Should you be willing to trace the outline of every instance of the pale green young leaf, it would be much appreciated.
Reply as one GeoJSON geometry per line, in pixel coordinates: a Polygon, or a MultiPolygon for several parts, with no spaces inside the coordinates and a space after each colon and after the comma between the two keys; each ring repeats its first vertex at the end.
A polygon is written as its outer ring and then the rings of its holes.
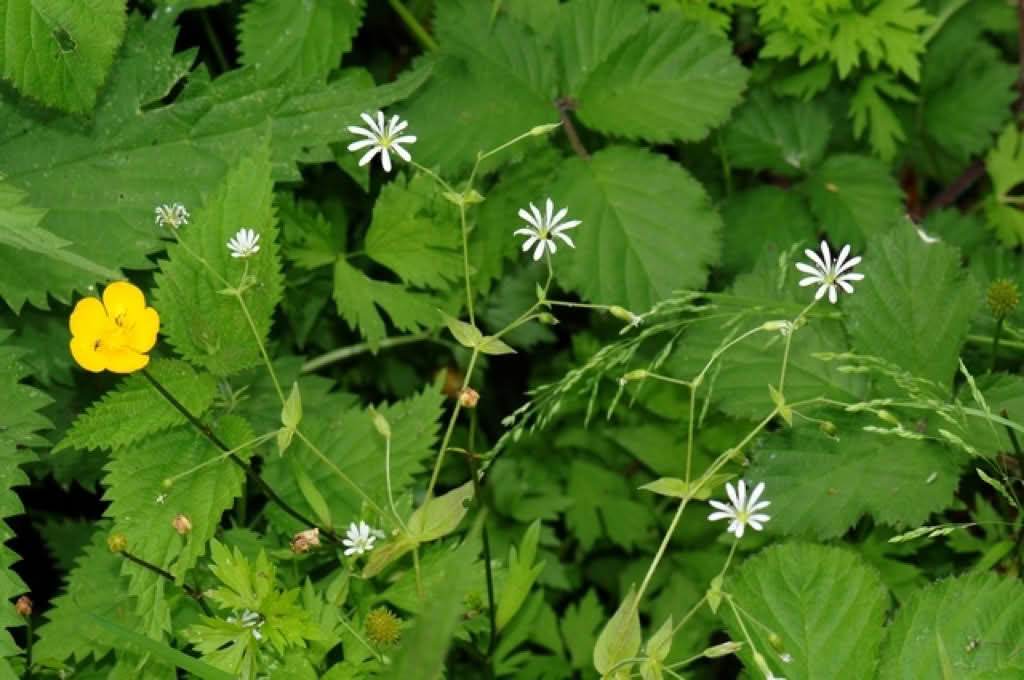
{"type": "Polygon", "coordinates": [[[53,107],[79,113],[91,110],[96,102],[98,91],[106,78],[125,31],[125,0],[91,0],[84,2],[73,0],[0,0],[0,16],[4,16],[5,24],[0,40],[0,68],[4,78],[11,82],[24,94],[53,107]]]}
{"type": "Polygon", "coordinates": [[[299,81],[310,80],[324,80],[330,71],[339,66],[342,55],[349,51],[354,37],[362,21],[365,0],[315,0],[311,2],[277,2],[273,0],[253,0],[244,6],[239,27],[240,63],[259,69],[267,80],[283,78],[299,81]]]}
{"type": "MultiPolygon", "coordinates": [[[[37,458],[30,449],[47,444],[38,431],[51,427],[50,422],[37,412],[52,400],[35,388],[21,382],[29,373],[29,368],[20,360],[28,351],[9,344],[10,331],[0,329],[0,411],[3,415],[3,425],[0,429],[0,539],[6,541],[13,537],[13,533],[3,520],[24,513],[23,505],[12,487],[26,485],[29,480],[21,466],[37,458]]],[[[7,629],[25,625],[25,620],[9,605],[0,609],[0,671],[15,677],[7,659],[22,653],[7,629]]],[[[0,544],[0,595],[6,602],[28,591],[28,587],[10,567],[20,557],[6,545],[0,544]]]]}
{"type": "MultiPolygon", "coordinates": [[[[196,76],[169,106],[160,102],[189,71],[195,51],[172,54],[176,35],[172,25],[163,21],[146,21],[133,14],[124,44],[88,126],[74,116],[52,116],[45,121],[28,102],[0,97],[0,169],[8,183],[28,193],[28,204],[49,209],[39,226],[71,245],[73,253],[104,268],[152,269],[150,255],[164,248],[167,233],[153,225],[156,205],[181,201],[194,216],[209,194],[272,128],[271,157],[275,178],[299,178],[296,161],[331,157],[327,145],[352,138],[341,121],[357,122],[360,111],[375,110],[411,93],[430,73],[423,68],[375,89],[363,74],[348,71],[326,85],[311,83],[265,84],[251,68],[232,71],[213,81],[196,76]]],[[[47,309],[47,293],[66,303],[74,290],[84,291],[100,277],[80,268],[25,257],[7,244],[0,243],[0,295],[16,310],[26,302],[47,309]]]]}
{"type": "Polygon", "coordinates": [[[877,522],[900,529],[923,524],[932,512],[937,512],[948,506],[958,485],[964,455],[931,442],[865,432],[856,429],[858,422],[843,420],[842,437],[833,438],[810,427],[772,434],[755,456],[748,478],[766,482],[766,496],[772,501],[770,530],[825,539],[840,536],[867,513],[877,522]]]}
{"type": "Polygon", "coordinates": [[[317,520],[324,526],[330,528],[334,526],[329,506],[324,498],[303,467],[297,463],[295,458],[289,458],[293,474],[301,494],[313,512],[317,520]]]}
{"type": "Polygon", "coordinates": [[[411,536],[419,542],[428,542],[445,536],[456,530],[467,512],[474,495],[474,484],[472,480],[456,488],[421,505],[411,514],[406,523],[411,536]]]}
{"type": "MultiPolygon", "coordinates": [[[[884,630],[885,617],[889,596],[876,570],[867,565],[856,553],[842,548],[803,544],[774,545],[745,560],[727,579],[726,589],[744,610],[745,625],[756,649],[762,652],[773,672],[790,680],[817,680],[823,678],[868,678],[872,676],[884,630]],[[776,633],[792,659],[788,664],[781,663],[768,639],[769,632],[776,633]],[[750,619],[758,621],[761,625],[751,626],[750,619]]],[[[747,639],[730,606],[721,607],[731,637],[736,640],[747,639]]],[[[737,652],[745,666],[753,672],[755,668],[750,645],[737,652]]]]}
{"type": "MultiPolygon", "coordinates": [[[[490,5],[472,0],[442,0],[436,3],[435,25],[440,49],[435,58],[434,77],[400,112],[410,123],[409,130],[419,138],[412,153],[420,164],[443,167],[445,176],[472,166],[478,152],[490,150],[539,125],[557,121],[558,115],[552,104],[556,94],[554,60],[548,48],[537,40],[530,28],[505,12],[498,13],[492,24],[490,5]]],[[[490,167],[547,143],[535,140],[519,144],[504,153],[485,162],[485,167],[490,167]]]]}
{"type": "Polygon", "coordinates": [[[919,0],[881,0],[869,8],[837,16],[831,38],[831,50],[841,77],[846,77],[850,70],[860,64],[862,56],[871,69],[876,70],[883,63],[917,82],[920,69],[920,56],[926,49],[919,30],[929,25],[933,19],[925,9],[918,6],[919,0]]]}
{"type": "MultiPolygon", "coordinates": [[[[617,664],[636,655],[641,646],[642,636],[637,604],[637,592],[634,584],[623,599],[613,616],[609,619],[598,638],[593,651],[593,664],[597,671],[603,676],[609,673],[617,664]]],[[[627,664],[618,668],[616,676],[628,677],[631,665],[627,664]]]]}
{"type": "MultiPolygon", "coordinates": [[[[148,435],[175,425],[184,425],[187,421],[178,409],[169,402],[141,375],[131,375],[124,378],[117,388],[108,392],[85,411],[80,414],[54,449],[55,453],[70,447],[81,449],[116,449],[130,444],[148,435]]],[[[216,385],[212,376],[205,372],[197,373],[187,362],[171,359],[155,359],[146,367],[155,379],[195,416],[201,417],[211,405],[216,392],[216,385]]]]}
{"type": "Polygon", "coordinates": [[[764,89],[757,89],[737,110],[734,117],[724,129],[723,139],[729,162],[738,167],[760,170],[769,170],[787,176],[796,176],[807,172],[819,164],[824,155],[832,125],[827,108],[818,101],[803,102],[798,100],[777,98],[764,89]]]}
{"type": "Polygon", "coordinates": [[[439,309],[441,316],[452,335],[462,346],[472,349],[476,347],[480,344],[484,337],[481,331],[473,325],[454,318],[448,315],[439,309]]]}
{"type": "Polygon", "coordinates": [[[679,288],[696,288],[705,284],[708,268],[719,259],[721,222],[702,186],[682,167],[646,150],[621,146],[610,146],[594,154],[590,161],[575,158],[566,162],[551,191],[558,204],[568,206],[570,215],[583,223],[572,231],[576,249],[553,257],[556,275],[562,282],[578,290],[584,298],[606,304],[618,304],[633,310],[645,310],[679,288]],[[688,244],[685,248],[664,248],[666,242],[688,244]]]}
{"type": "Polygon", "coordinates": [[[1012,121],[1001,134],[995,147],[989,151],[985,159],[985,167],[993,183],[995,193],[986,200],[985,207],[986,215],[991,227],[995,228],[1001,240],[1008,245],[1013,246],[1024,242],[1024,210],[1020,206],[1021,200],[1019,195],[1011,195],[1011,190],[1020,183],[1024,183],[1024,136],[1012,121]]]}
{"type": "Polygon", "coordinates": [[[828,158],[824,163],[808,180],[804,188],[813,212],[824,230],[836,244],[850,243],[856,251],[861,251],[873,237],[886,231],[904,216],[903,193],[884,163],[870,157],[854,155],[836,155],[828,158]]]}
{"type": "MultiPolygon", "coordinates": [[[[115,451],[106,467],[104,499],[110,502],[105,514],[114,520],[112,531],[125,535],[130,553],[166,570],[180,580],[205,551],[207,542],[218,530],[222,513],[230,508],[241,492],[244,473],[204,436],[188,425],[150,436],[132,445],[115,451]],[[172,522],[177,514],[185,514],[193,526],[185,537],[175,531],[172,522]],[[169,479],[173,481],[169,488],[163,482],[169,479]]],[[[131,575],[131,593],[139,598],[137,611],[143,619],[145,632],[156,637],[170,628],[168,604],[164,594],[166,582],[154,573],[126,562],[122,572],[131,575]]],[[[210,425],[217,436],[229,446],[237,447],[253,439],[248,425],[236,416],[225,416],[210,425]]],[[[251,453],[243,449],[237,453],[244,461],[251,453]]]]}
{"type": "Polygon", "coordinates": [[[267,343],[273,310],[281,298],[283,285],[278,251],[276,219],[273,213],[269,150],[265,140],[229,174],[201,210],[196,211],[192,224],[176,231],[181,243],[168,246],[168,260],[162,261],[153,303],[161,315],[162,329],[169,341],[186,358],[220,376],[231,375],[262,361],[258,343],[267,343]],[[246,258],[235,258],[226,245],[243,226],[259,233],[259,251],[246,258]],[[233,295],[218,294],[226,288],[243,286],[243,274],[256,283],[241,293],[248,312],[233,295]]]}
{"type": "Polygon", "coordinates": [[[370,228],[366,235],[364,247],[368,256],[395,272],[403,281],[414,286],[445,289],[462,275],[461,241],[459,235],[459,219],[457,209],[442,198],[434,180],[423,173],[415,175],[407,182],[400,177],[384,186],[374,206],[370,228]]]}
{"type": "Polygon", "coordinates": [[[289,395],[282,408],[281,415],[281,421],[284,427],[294,430],[299,424],[302,418],[303,412],[301,393],[297,380],[292,385],[289,395]]]}
{"type": "Polygon", "coordinates": [[[979,296],[973,281],[963,276],[958,250],[941,243],[926,244],[910,226],[903,226],[874,241],[857,270],[864,274],[864,280],[856,283],[855,293],[843,300],[853,348],[862,353],[875,355],[897,364],[916,376],[950,385],[957,369],[958,356],[979,296]]]}
{"type": "Polygon", "coordinates": [[[380,310],[386,312],[394,326],[403,331],[416,332],[439,325],[436,307],[437,300],[425,293],[407,290],[404,285],[373,279],[347,262],[343,256],[335,260],[333,294],[339,313],[351,327],[358,329],[373,347],[389,334],[380,310]]]}
{"type": "Polygon", "coordinates": [[[516,353],[514,349],[498,338],[491,336],[485,336],[480,342],[477,348],[480,353],[488,355],[502,355],[516,353]]]}
{"type": "Polygon", "coordinates": [[[106,541],[111,526],[104,521],[94,530],[85,550],[75,561],[75,566],[66,577],[63,592],[52,601],[52,608],[45,613],[46,621],[37,629],[38,637],[33,652],[37,659],[61,662],[70,660],[77,665],[92,657],[98,660],[111,650],[119,647],[120,641],[117,636],[95,624],[82,615],[84,609],[108,620],[117,622],[131,629],[138,629],[142,623],[135,611],[134,598],[129,592],[129,580],[121,575],[124,559],[107,548],[106,541]]]}
{"type": "MultiPolygon", "coordinates": [[[[385,464],[385,439],[376,431],[370,410],[352,406],[351,397],[336,392],[312,402],[308,393],[302,431],[332,463],[358,485],[382,508],[388,507],[385,464]]],[[[438,389],[429,386],[421,393],[396,403],[379,405],[374,408],[391,424],[391,479],[393,496],[398,500],[410,486],[414,475],[422,470],[422,465],[434,452],[444,394],[438,389]]],[[[361,516],[364,503],[360,496],[349,486],[303,442],[294,441],[286,456],[295,460],[308,474],[313,484],[325,500],[333,518],[341,526],[361,516]]],[[[263,473],[266,480],[283,499],[301,512],[307,513],[308,505],[300,490],[289,462],[275,456],[264,461],[263,473]]],[[[287,534],[310,528],[301,525],[278,508],[271,506],[266,511],[274,525],[287,534]]]]}
{"type": "Polygon", "coordinates": [[[664,621],[662,625],[648,641],[645,650],[649,657],[659,662],[664,662],[667,657],[672,645],[673,633],[673,618],[670,614],[669,618],[664,621]]]}
{"type": "Polygon", "coordinates": [[[852,118],[854,134],[859,140],[867,130],[867,137],[873,151],[884,160],[891,161],[898,151],[898,143],[906,139],[906,133],[890,102],[895,101],[913,102],[917,100],[916,96],[897,81],[893,75],[885,72],[879,72],[864,77],[858,82],[857,89],[850,100],[850,117],[852,118]]]}
{"type": "MultiPolygon", "coordinates": [[[[700,23],[687,20],[675,12],[650,13],[644,25],[591,69],[572,92],[578,102],[577,113],[584,124],[605,133],[657,142],[677,140],[695,141],[704,138],[712,128],[726,121],[730,112],[739,102],[749,75],[733,54],[730,42],[716,35],[700,23]]],[[[592,10],[583,3],[572,3],[575,16],[592,10]]],[[[601,27],[602,32],[620,31],[620,27],[601,27]]],[[[570,40],[580,32],[575,29],[566,34],[570,40]]],[[[618,1],[628,5],[632,0],[618,1]]]]}
{"type": "Polygon", "coordinates": [[[936,652],[936,635],[942,639],[952,667],[964,673],[963,677],[993,680],[997,678],[1016,679],[1024,676],[1024,655],[1016,653],[1024,628],[1024,613],[1019,604],[1024,595],[1024,588],[1018,580],[988,572],[971,574],[945,580],[918,591],[903,604],[888,627],[888,636],[881,652],[877,679],[894,680],[910,677],[940,677],[940,660],[936,652]]]}
{"type": "Polygon", "coordinates": [[[764,252],[769,253],[775,258],[796,243],[814,243],[818,228],[804,199],[798,193],[769,185],[762,185],[743,191],[738,191],[728,196],[721,208],[722,216],[725,226],[722,253],[722,269],[732,275],[751,271],[764,252]]]}

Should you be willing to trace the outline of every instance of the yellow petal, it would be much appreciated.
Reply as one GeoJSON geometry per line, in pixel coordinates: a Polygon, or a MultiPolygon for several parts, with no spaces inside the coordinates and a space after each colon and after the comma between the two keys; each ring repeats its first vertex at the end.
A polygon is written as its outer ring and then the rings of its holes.
{"type": "Polygon", "coordinates": [[[101,335],[109,321],[103,305],[97,297],[87,297],[80,300],[76,305],[69,319],[69,326],[72,335],[88,339],[95,339],[101,335]]]}
{"type": "Polygon", "coordinates": [[[113,317],[124,314],[128,319],[137,316],[145,307],[145,299],[141,290],[130,282],[120,281],[108,285],[103,292],[103,300],[108,316],[113,317]]]}
{"type": "Polygon", "coordinates": [[[141,313],[134,317],[134,326],[127,343],[129,347],[137,352],[144,353],[150,351],[155,344],[160,325],[159,315],[153,307],[146,307],[141,313]]]}
{"type": "Polygon", "coordinates": [[[149,355],[139,353],[126,348],[110,349],[102,351],[106,364],[107,369],[115,373],[131,373],[141,369],[147,365],[149,360],[149,355]]]}
{"type": "Polygon", "coordinates": [[[106,368],[107,363],[105,357],[95,350],[96,339],[79,336],[71,338],[70,345],[70,350],[75,361],[83,368],[88,371],[96,373],[101,372],[106,368]]]}

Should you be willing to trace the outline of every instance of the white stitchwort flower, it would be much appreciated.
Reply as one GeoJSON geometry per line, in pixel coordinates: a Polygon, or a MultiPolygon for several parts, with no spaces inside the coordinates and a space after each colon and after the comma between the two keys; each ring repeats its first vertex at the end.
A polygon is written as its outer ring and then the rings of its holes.
{"type": "Polygon", "coordinates": [[[226,244],[233,258],[246,258],[254,254],[260,250],[259,241],[260,235],[252,229],[243,228],[239,230],[231,240],[226,244]]]}
{"type": "Polygon", "coordinates": [[[357,126],[348,126],[347,131],[367,138],[350,143],[347,148],[350,152],[370,147],[368,151],[360,158],[358,165],[363,166],[369,163],[380,152],[382,165],[385,172],[391,172],[392,166],[389,152],[393,151],[406,162],[411,162],[411,156],[401,145],[416,143],[417,137],[410,135],[398,136],[408,125],[407,121],[401,120],[396,114],[386,123],[383,111],[378,111],[376,120],[366,113],[361,114],[361,118],[365,121],[369,129],[357,126]]]}
{"type": "Polygon", "coordinates": [[[374,530],[361,520],[358,524],[351,522],[342,543],[346,548],[344,552],[345,556],[354,554],[361,555],[372,550],[376,539],[374,530]]]}
{"type": "Polygon", "coordinates": [[[180,203],[158,205],[155,209],[156,216],[155,221],[157,225],[174,229],[187,224],[190,216],[184,206],[180,203]]]}
{"type": "Polygon", "coordinates": [[[726,482],[726,489],[731,505],[714,500],[708,501],[717,511],[710,514],[708,518],[711,522],[728,518],[730,522],[727,531],[735,534],[737,538],[741,538],[747,525],[758,531],[763,530],[762,523],[770,520],[770,515],[756,512],[770,505],[770,501],[758,501],[764,489],[764,482],[761,482],[755,487],[748,500],[745,481],[741,480],[735,489],[731,483],[726,482]]]}
{"type": "Polygon", "coordinates": [[[837,287],[841,287],[846,293],[853,293],[853,288],[849,281],[859,281],[865,278],[863,274],[848,271],[863,259],[859,256],[847,260],[850,250],[850,245],[844,245],[837,258],[833,261],[828,243],[821,241],[821,254],[807,248],[804,253],[813,261],[814,266],[802,262],[795,265],[798,270],[809,275],[798,282],[801,287],[820,284],[815,296],[815,300],[819,299],[828,291],[829,301],[834,305],[837,301],[837,287]]]}
{"type": "Polygon", "coordinates": [[[556,245],[552,237],[558,237],[571,247],[575,247],[570,237],[564,232],[579,225],[581,220],[572,220],[564,223],[560,223],[567,213],[568,208],[563,208],[555,214],[553,201],[548,197],[545,205],[546,211],[544,215],[531,201],[529,213],[524,208],[518,211],[519,217],[527,222],[530,226],[516,230],[514,234],[528,237],[522,248],[524,252],[528,250],[536,243],[536,248],[534,252],[534,260],[539,260],[547,247],[551,253],[556,253],[556,245]]]}

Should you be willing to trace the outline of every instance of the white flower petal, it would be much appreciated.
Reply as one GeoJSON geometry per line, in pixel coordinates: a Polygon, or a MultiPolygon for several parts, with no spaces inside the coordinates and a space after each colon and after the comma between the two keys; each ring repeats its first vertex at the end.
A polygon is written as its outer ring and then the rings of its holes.
{"type": "Polygon", "coordinates": [[[831,286],[827,284],[824,284],[820,286],[815,295],[815,300],[820,300],[824,296],[825,292],[831,288],[831,286]]]}
{"type": "Polygon", "coordinates": [[[554,236],[559,238],[565,242],[569,247],[576,248],[573,242],[569,236],[563,233],[555,231],[557,232],[553,232],[554,236]]]}
{"type": "Polygon", "coordinates": [[[539,228],[543,228],[545,224],[543,217],[540,211],[532,202],[529,205],[531,211],[535,219],[534,224],[539,228]]]}
{"type": "Polygon", "coordinates": [[[378,146],[374,146],[365,154],[361,158],[357,165],[361,167],[371,162],[376,155],[383,150],[378,146]]]}
{"type": "Polygon", "coordinates": [[[814,275],[820,277],[821,273],[820,269],[811,266],[803,262],[795,263],[795,267],[800,271],[806,274],[814,275]]]}
{"type": "Polygon", "coordinates": [[[348,151],[356,151],[367,147],[376,144],[376,140],[368,139],[354,141],[346,147],[348,151]]]}
{"type": "Polygon", "coordinates": [[[361,113],[360,116],[375,133],[380,134],[382,131],[378,129],[376,123],[372,117],[367,113],[361,113]]]}
{"type": "Polygon", "coordinates": [[[847,281],[840,279],[835,282],[847,293],[853,293],[854,289],[847,281]]]}
{"type": "Polygon", "coordinates": [[[828,295],[830,303],[836,304],[838,298],[837,289],[835,285],[830,285],[832,286],[828,286],[828,295]]]}
{"type": "Polygon", "coordinates": [[[406,135],[393,140],[392,145],[396,145],[400,144],[402,145],[415,143],[417,141],[417,137],[413,135],[406,135]]]}
{"type": "MultiPolygon", "coordinates": [[[[726,485],[726,491],[729,498],[731,502],[736,508],[742,508],[742,503],[735,487],[731,483],[727,482],[726,485]]],[[[742,479],[740,482],[741,486],[743,484],[742,479]]]]}
{"type": "Polygon", "coordinates": [[[752,518],[748,518],[747,525],[751,526],[754,529],[758,531],[763,531],[763,526],[752,518]]]}
{"type": "Polygon", "coordinates": [[[552,219],[551,225],[554,226],[558,224],[566,215],[568,211],[568,207],[564,207],[559,211],[558,211],[552,219]]]}
{"type": "Polygon", "coordinates": [[[559,225],[553,229],[553,233],[559,233],[574,228],[583,222],[579,220],[573,220],[560,225],[559,225]]]}
{"type": "Polygon", "coordinates": [[[756,504],[765,487],[765,483],[762,481],[757,484],[754,488],[747,502],[747,507],[750,508],[756,504]]]}
{"type": "Polygon", "coordinates": [[[535,235],[531,235],[523,245],[522,249],[524,252],[530,249],[530,248],[539,238],[535,235]]]}
{"type": "Polygon", "coordinates": [[[545,242],[543,239],[539,239],[535,251],[534,256],[534,260],[537,261],[540,259],[543,254],[545,246],[545,242]]]}
{"type": "MultiPolygon", "coordinates": [[[[836,267],[836,274],[841,273],[856,266],[862,260],[862,256],[858,256],[851,259],[840,266],[838,264],[836,267]]],[[[846,248],[850,248],[847,245],[846,248]]]]}
{"type": "Polygon", "coordinates": [[[825,240],[822,240],[820,246],[822,254],[822,257],[825,263],[825,269],[832,269],[832,262],[831,253],[828,244],[825,240]]]}
{"type": "Polygon", "coordinates": [[[382,166],[385,172],[391,172],[392,166],[389,152],[387,148],[381,148],[381,156],[382,166]]]}
{"type": "Polygon", "coordinates": [[[859,281],[864,279],[864,275],[860,273],[848,273],[840,276],[837,280],[842,281],[859,281]]]}
{"type": "Polygon", "coordinates": [[[411,156],[408,151],[401,147],[397,141],[396,141],[391,144],[391,149],[401,157],[404,161],[409,162],[411,161],[411,156]]]}
{"type": "Polygon", "coordinates": [[[524,209],[519,209],[518,214],[519,217],[533,226],[534,228],[538,229],[542,226],[535,221],[534,217],[528,212],[524,209]]]}
{"type": "Polygon", "coordinates": [[[817,284],[823,282],[823,278],[820,276],[813,276],[802,279],[798,282],[798,286],[805,287],[811,285],[817,284]]]}
{"type": "Polygon", "coordinates": [[[805,249],[805,255],[811,259],[817,266],[819,271],[824,272],[828,270],[828,267],[822,258],[814,251],[810,249],[805,249]]]}
{"type": "Polygon", "coordinates": [[[546,198],[546,209],[545,224],[550,228],[553,224],[553,218],[552,220],[554,209],[553,202],[550,198],[546,198]]]}
{"type": "Polygon", "coordinates": [[[722,511],[717,511],[708,515],[708,520],[713,521],[717,521],[723,519],[734,519],[735,515],[733,513],[722,511]]]}

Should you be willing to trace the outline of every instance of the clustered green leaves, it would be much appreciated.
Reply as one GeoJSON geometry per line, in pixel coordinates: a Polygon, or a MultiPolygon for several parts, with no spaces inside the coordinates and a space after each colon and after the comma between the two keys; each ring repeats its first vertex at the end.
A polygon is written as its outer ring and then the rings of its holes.
{"type": "Polygon", "coordinates": [[[19,515],[17,548],[40,536],[63,580],[49,602],[35,560],[0,546],[0,580],[12,605],[0,613],[0,676],[149,678],[598,678],[724,678],[721,657],[736,654],[750,678],[1023,678],[1022,520],[1024,287],[1024,149],[1018,8],[1002,0],[389,0],[141,0],[0,0],[0,458],[0,520],[19,515]],[[70,305],[124,278],[136,282],[161,317],[161,336],[145,372],[114,379],[82,372],[67,353],[70,305]],[[408,120],[413,160],[387,174],[345,149],[363,112],[408,120]],[[794,265],[823,240],[863,256],[854,293],[815,303],[794,265]],[[767,526],[735,540],[709,519],[707,502],[740,480],[765,483],[767,526]],[[542,263],[520,251],[518,211],[549,199],[582,224],[542,263]],[[242,228],[258,232],[260,251],[239,259],[225,245],[242,228]],[[179,203],[190,212],[186,224],[154,224],[154,208],[179,203]],[[95,507],[69,509],[48,501],[80,485],[95,507]],[[26,512],[15,487],[34,486],[26,512]]]}

